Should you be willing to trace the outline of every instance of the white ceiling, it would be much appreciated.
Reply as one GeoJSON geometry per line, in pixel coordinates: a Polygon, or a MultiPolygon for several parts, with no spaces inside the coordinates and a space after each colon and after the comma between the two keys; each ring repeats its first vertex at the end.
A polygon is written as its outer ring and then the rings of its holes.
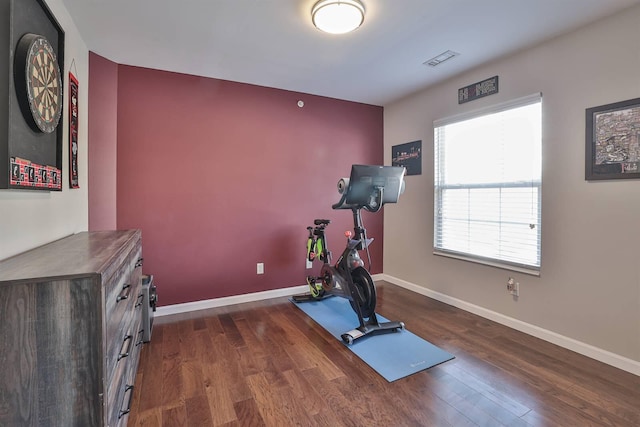
{"type": "Polygon", "coordinates": [[[217,78],[383,106],[415,91],[429,86],[486,62],[551,38],[636,4],[639,0],[364,0],[366,15],[363,26],[351,34],[331,35],[320,32],[311,24],[310,11],[316,0],[63,0],[89,49],[117,63],[217,78]],[[459,56],[434,68],[422,63],[447,50],[458,52],[459,56]]]}

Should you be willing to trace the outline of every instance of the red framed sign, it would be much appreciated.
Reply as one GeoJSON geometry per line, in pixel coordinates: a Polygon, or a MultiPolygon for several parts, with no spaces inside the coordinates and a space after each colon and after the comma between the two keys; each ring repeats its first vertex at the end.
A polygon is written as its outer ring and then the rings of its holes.
{"type": "Polygon", "coordinates": [[[69,181],[70,188],[79,188],[78,171],[78,88],[79,84],[77,78],[69,71],[69,181]]]}

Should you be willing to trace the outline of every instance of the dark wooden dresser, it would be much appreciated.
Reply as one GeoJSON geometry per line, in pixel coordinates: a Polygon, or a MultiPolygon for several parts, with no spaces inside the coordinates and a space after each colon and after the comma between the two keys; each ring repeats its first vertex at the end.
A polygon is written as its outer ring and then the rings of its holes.
{"type": "Polygon", "coordinates": [[[142,263],[141,231],[137,230],[85,232],[64,238],[0,262],[0,426],[126,426],[142,341],[141,320],[142,293],[141,289],[142,263]]]}

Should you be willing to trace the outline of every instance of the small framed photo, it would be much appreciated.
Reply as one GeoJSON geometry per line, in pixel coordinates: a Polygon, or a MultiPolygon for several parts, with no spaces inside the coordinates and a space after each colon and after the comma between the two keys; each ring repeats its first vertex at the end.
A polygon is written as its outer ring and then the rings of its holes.
{"type": "Polygon", "coordinates": [[[421,169],[422,159],[421,155],[422,141],[420,140],[403,144],[392,146],[392,166],[405,166],[407,175],[421,175],[421,169]]]}
{"type": "Polygon", "coordinates": [[[586,109],[586,145],[585,168],[585,180],[635,179],[640,178],[640,98],[628,100],[586,109]]]}

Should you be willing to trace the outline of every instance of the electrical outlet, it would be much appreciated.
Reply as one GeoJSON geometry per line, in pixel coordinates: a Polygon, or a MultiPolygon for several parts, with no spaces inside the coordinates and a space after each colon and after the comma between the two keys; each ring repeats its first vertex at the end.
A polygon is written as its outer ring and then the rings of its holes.
{"type": "Polygon", "coordinates": [[[257,263],[257,274],[262,275],[260,274],[264,274],[264,263],[257,263]]]}
{"type": "Polygon", "coordinates": [[[309,261],[307,258],[306,261],[306,269],[311,269],[313,265],[312,261],[309,261]]]}
{"type": "Polygon", "coordinates": [[[507,283],[507,289],[509,293],[516,297],[519,297],[519,283],[515,281],[512,277],[509,277],[507,283]]]}

